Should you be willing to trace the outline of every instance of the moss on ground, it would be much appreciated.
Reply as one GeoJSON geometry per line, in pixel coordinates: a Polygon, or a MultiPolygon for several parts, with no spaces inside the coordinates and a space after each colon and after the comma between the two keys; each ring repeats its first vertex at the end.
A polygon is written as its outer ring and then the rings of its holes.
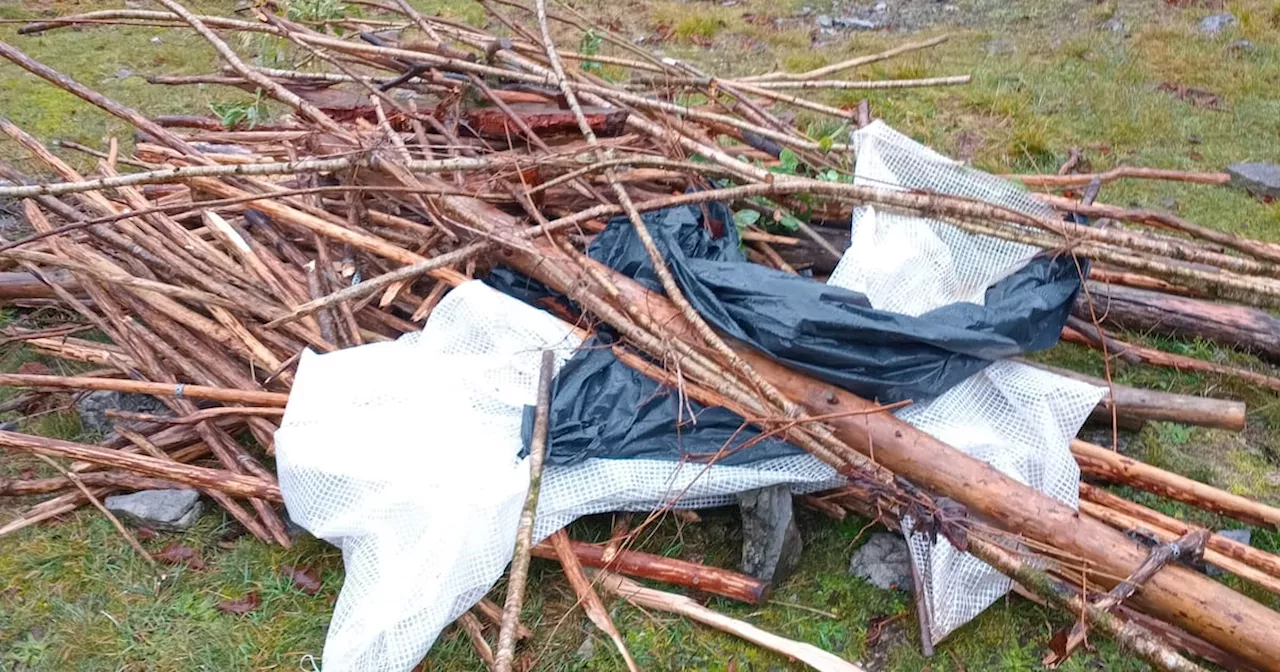
{"type": "MultiPolygon", "coordinates": [[[[919,140],[991,172],[1052,172],[1078,146],[1095,171],[1122,164],[1214,171],[1231,162],[1280,158],[1280,4],[1263,0],[1227,3],[1240,20],[1217,37],[1200,36],[1194,26],[1209,10],[1150,0],[1128,3],[1076,0],[1060,3],[974,1],[958,3],[951,40],[939,48],[864,67],[849,78],[901,78],[970,73],[975,81],[965,87],[824,94],[827,102],[852,108],[865,96],[876,114],[919,140]],[[1177,86],[1201,88],[1218,98],[1211,108],[1193,96],[1177,97],[1177,86]],[[1122,20],[1126,30],[1113,33],[1104,24],[1122,20]]],[[[98,514],[82,511],[0,540],[0,670],[187,670],[294,669],[321,653],[326,625],[343,578],[338,551],[306,536],[288,550],[223,536],[231,526],[215,512],[186,534],[145,542],[154,551],[175,540],[200,551],[203,569],[173,568],[157,579],[98,514]],[[282,575],[283,566],[309,566],[324,580],[320,594],[307,596],[282,575]],[[223,614],[216,604],[257,591],[263,604],[245,617],[223,614]]],[[[1062,616],[1015,598],[1004,599],[946,640],[931,661],[920,657],[912,603],[906,594],[875,589],[845,572],[850,554],[874,529],[858,518],[837,523],[805,514],[800,518],[807,548],[799,572],[774,590],[773,602],[757,609],[711,598],[710,606],[780,634],[816,644],[878,670],[1035,670],[1062,616]]],[[[611,3],[596,1],[578,6],[626,37],[727,74],[813,68],[944,31],[927,25],[917,34],[849,33],[815,42],[813,14],[836,11],[828,0],[611,3]]],[[[163,88],[145,85],[145,75],[210,73],[218,69],[211,50],[188,32],[146,27],[83,28],[20,38],[9,24],[0,26],[0,38],[113,97],[151,113],[201,113],[214,101],[253,101],[250,94],[214,87],[163,88]]],[[[1244,398],[1250,404],[1249,429],[1243,436],[1157,423],[1131,438],[1131,449],[1142,458],[1246,495],[1279,504],[1280,406],[1273,395],[1223,378],[1117,365],[1116,381],[1161,389],[1244,398]]],[[[789,670],[798,665],[688,621],[638,610],[612,600],[609,607],[639,664],[650,670],[789,670]]],[[[606,639],[591,631],[557,568],[536,560],[523,620],[538,631],[531,653],[546,670],[622,670],[606,639]]],[[[1135,181],[1106,186],[1102,200],[1122,205],[1167,208],[1199,224],[1280,241],[1280,209],[1230,189],[1135,181]]],[[[130,140],[124,124],[6,64],[0,64],[0,113],[45,140],[61,138],[101,147],[112,134],[130,140]]],[[[641,543],[642,550],[734,567],[740,542],[736,513],[713,509],[692,525],[665,517],[641,543]]],[[[424,662],[427,670],[481,669],[466,638],[448,629],[424,662]]],[[[114,0],[47,1],[0,5],[0,19],[17,19],[118,6],[114,0]]],[[[1061,670],[1145,670],[1103,638],[1092,638],[1097,650],[1072,657],[1061,670]]],[[[1261,361],[1204,345],[1127,333],[1132,340],[1261,369],[1261,361]]],[[[1100,375],[1102,359],[1084,348],[1064,344],[1036,358],[1100,375]]],[[[74,414],[52,412],[22,423],[23,430],[71,438],[81,433],[74,414]]],[[[1233,526],[1228,521],[1142,493],[1121,493],[1198,525],[1233,526]]],[[[480,25],[484,15],[472,0],[414,1],[422,9],[480,25]]],[[[0,477],[49,469],[41,463],[5,455],[0,477]]],[[[575,523],[574,536],[600,539],[610,528],[607,516],[575,523]]],[[[277,44],[246,42],[235,46],[265,60],[279,55],[277,44]]],[[[0,352],[4,371],[36,358],[23,349],[0,352]]],[[[0,157],[37,172],[12,143],[0,140],[0,157]]],[[[1280,551],[1280,535],[1254,530],[1256,546],[1280,551]]],[[[209,13],[228,13],[232,0],[187,3],[209,13]]],[[[0,501],[0,514],[12,514],[25,502],[0,501]]],[[[575,45],[580,36],[566,31],[562,44],[575,45]]],[[[601,53],[627,56],[606,42],[601,53]]],[[[1258,599],[1274,599],[1241,585],[1258,599]]]]}

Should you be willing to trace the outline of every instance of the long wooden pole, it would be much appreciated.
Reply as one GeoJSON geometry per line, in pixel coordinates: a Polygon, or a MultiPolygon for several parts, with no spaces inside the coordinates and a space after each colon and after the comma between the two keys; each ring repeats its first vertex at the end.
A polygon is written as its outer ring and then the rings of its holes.
{"type": "Polygon", "coordinates": [[[1280,510],[1238,495],[1232,494],[1177,474],[1166,471],[1120,454],[1106,448],[1077,439],[1072,441],[1070,448],[1083,473],[1090,476],[1128,485],[1252,524],[1275,530],[1280,523],[1280,510]]]}
{"type": "Polygon", "coordinates": [[[285,407],[289,394],[252,390],[246,390],[195,385],[173,384],[121,379],[5,373],[0,375],[0,386],[47,388],[79,390],[101,390],[145,394],[157,396],[212,400],[227,403],[240,403],[273,407],[285,407]]]}

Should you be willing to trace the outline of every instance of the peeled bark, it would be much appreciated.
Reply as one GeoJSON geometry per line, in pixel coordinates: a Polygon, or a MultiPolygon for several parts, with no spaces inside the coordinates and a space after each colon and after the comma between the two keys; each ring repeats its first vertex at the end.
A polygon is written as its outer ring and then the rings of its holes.
{"type": "MultiPolygon", "coordinates": [[[[569,547],[583,566],[608,570],[619,574],[671,584],[755,605],[763,604],[768,594],[769,584],[758,579],[731,571],[637,551],[619,550],[607,562],[605,558],[605,546],[570,540],[569,547]]],[[[534,547],[532,555],[543,559],[559,560],[554,547],[545,541],[534,547]]]]}

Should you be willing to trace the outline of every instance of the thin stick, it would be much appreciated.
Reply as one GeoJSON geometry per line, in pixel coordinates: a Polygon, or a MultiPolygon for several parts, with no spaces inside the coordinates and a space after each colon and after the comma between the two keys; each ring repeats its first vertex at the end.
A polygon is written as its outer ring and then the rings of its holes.
{"type": "Polygon", "coordinates": [[[628,650],[620,633],[591,584],[570,545],[568,536],[562,528],[551,536],[552,545],[570,583],[589,618],[596,626],[610,637],[630,672],[638,672],[638,667],[628,650]]]}
{"type": "Polygon", "coordinates": [[[815,79],[864,65],[888,59],[898,55],[935,46],[948,40],[950,36],[945,34],[929,40],[901,45],[877,54],[863,56],[796,74],[782,72],[750,77],[742,78],[743,81],[769,81],[787,79],[815,79]]]}
{"type": "Polygon", "coordinates": [[[660,591],[644,587],[628,579],[602,571],[598,583],[606,590],[620,596],[638,607],[676,613],[736,636],[786,656],[800,661],[821,672],[862,672],[862,668],[812,645],[784,638],[762,630],[752,625],[713,611],[685,596],[660,591]]]}
{"type": "Polygon", "coordinates": [[[507,593],[499,636],[495,670],[499,672],[510,672],[514,656],[514,648],[520,608],[522,604],[530,559],[534,519],[540,488],[549,422],[551,391],[555,360],[554,350],[543,350],[537,399],[535,420],[529,455],[530,483],[517,532],[515,553],[509,575],[507,593]]]}
{"type": "Polygon", "coordinates": [[[69,471],[50,457],[40,454],[35,455],[60,472],[78,488],[84,495],[111,523],[131,547],[152,567],[156,567],[156,561],[141,545],[137,540],[105,506],[101,503],[81,480],[79,476],[69,471]]]}
{"type": "Polygon", "coordinates": [[[490,671],[497,669],[493,650],[485,639],[483,633],[483,626],[475,615],[469,611],[463,613],[457,620],[458,624],[468,636],[477,654],[490,671]]]}
{"type": "Polygon", "coordinates": [[[196,385],[175,384],[119,379],[75,377],[29,374],[6,374],[0,374],[0,386],[28,387],[81,390],[101,390],[138,393],[166,397],[200,399],[224,402],[253,404],[257,406],[285,407],[289,394],[250,390],[244,390],[196,385]]]}

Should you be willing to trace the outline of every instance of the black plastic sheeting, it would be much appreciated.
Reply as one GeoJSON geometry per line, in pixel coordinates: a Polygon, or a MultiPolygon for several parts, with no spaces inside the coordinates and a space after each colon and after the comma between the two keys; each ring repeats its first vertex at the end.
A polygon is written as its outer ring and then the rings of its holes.
{"type": "MultiPolygon", "coordinates": [[[[1073,259],[1040,256],[987,290],[985,306],[958,302],[915,317],[873,309],[864,295],[748,262],[739,244],[731,213],[721,204],[672,208],[646,213],[643,219],[683,293],[708,323],[723,333],[750,344],[781,363],[859,395],[884,402],[932,399],[995,361],[1055,345],[1081,284],[1073,259]]],[[[550,464],[572,464],[589,457],[683,459],[731,449],[717,464],[745,463],[799,452],[798,448],[772,438],[741,449],[757,433],[739,431],[743,419],[727,411],[680,404],[677,396],[614,359],[607,349],[590,348],[576,355],[556,378],[547,459],[550,464]]],[[[628,219],[616,217],[590,246],[589,255],[656,291],[661,291],[649,257],[628,219]]],[[[502,290],[529,301],[548,295],[540,284],[509,272],[495,272],[489,280],[502,290]]],[[[526,413],[526,446],[532,413],[526,413]]]]}

